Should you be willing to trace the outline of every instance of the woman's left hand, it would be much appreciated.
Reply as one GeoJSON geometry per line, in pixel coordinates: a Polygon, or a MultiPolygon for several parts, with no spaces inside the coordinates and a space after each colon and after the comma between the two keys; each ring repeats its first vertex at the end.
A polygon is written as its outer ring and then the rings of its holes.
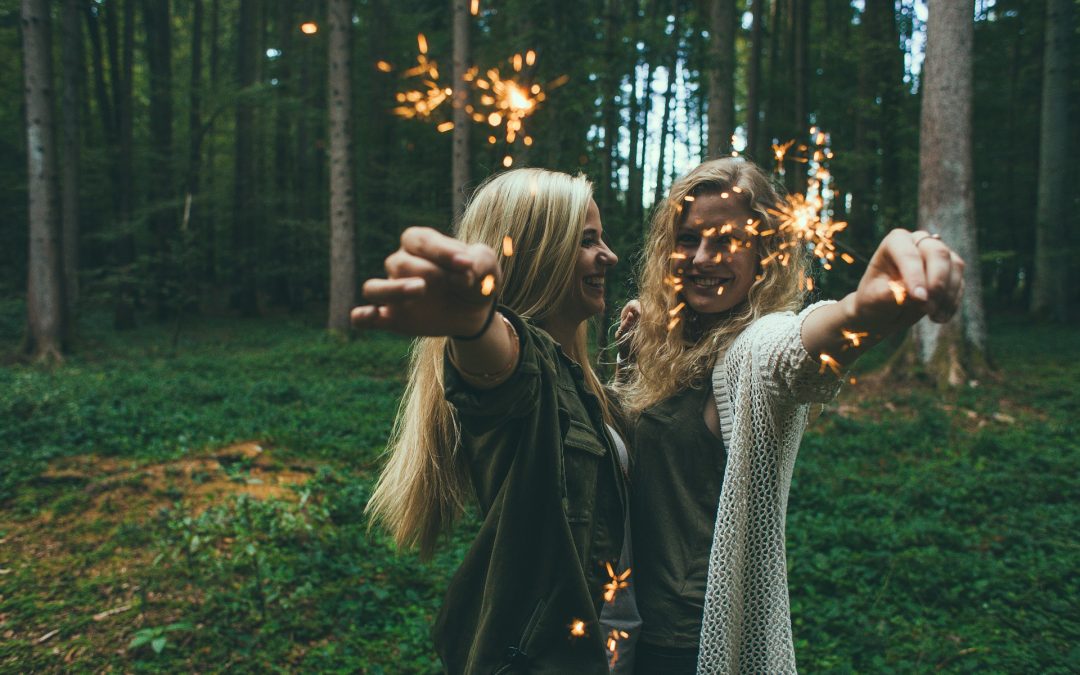
{"type": "Polygon", "coordinates": [[[915,323],[925,315],[938,324],[947,322],[959,308],[964,286],[964,261],[937,236],[924,231],[912,232],[896,228],[883,240],[874,254],[855,293],[848,297],[853,301],[852,312],[862,325],[879,329],[898,328],[915,323]]]}

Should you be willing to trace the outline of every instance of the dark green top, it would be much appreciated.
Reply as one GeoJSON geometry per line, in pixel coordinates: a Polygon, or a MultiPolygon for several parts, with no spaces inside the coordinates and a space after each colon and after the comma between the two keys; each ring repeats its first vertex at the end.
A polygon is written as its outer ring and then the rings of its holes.
{"type": "Polygon", "coordinates": [[[634,546],[637,603],[644,623],[641,641],[667,647],[697,647],[701,628],[710,551],[726,460],[723,442],[707,428],[703,415],[706,401],[711,401],[711,390],[705,386],[698,389],[688,388],[642,413],[635,425],[631,477],[631,523],[634,546]]]}
{"type": "Polygon", "coordinates": [[[598,619],[607,574],[602,563],[618,561],[622,545],[626,491],[613,444],[605,430],[598,399],[586,390],[581,367],[565,355],[560,346],[544,331],[507,312],[521,337],[520,364],[508,381],[491,390],[472,389],[448,362],[444,372],[446,398],[456,410],[462,433],[462,446],[483,523],[463,562],[452,579],[433,631],[437,649],[449,673],[607,673],[606,656],[598,619]],[[569,628],[576,618],[585,621],[587,636],[572,639],[569,628]]]}

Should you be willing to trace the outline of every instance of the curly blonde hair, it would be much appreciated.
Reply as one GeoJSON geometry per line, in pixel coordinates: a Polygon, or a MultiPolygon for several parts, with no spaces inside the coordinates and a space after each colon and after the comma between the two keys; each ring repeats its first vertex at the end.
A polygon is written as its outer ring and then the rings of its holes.
{"type": "Polygon", "coordinates": [[[794,235],[780,227],[773,212],[779,206],[780,196],[764,170],[741,158],[723,158],[702,163],[672,185],[668,198],[654,212],[645,251],[638,273],[642,313],[635,328],[624,336],[636,358],[614,386],[628,414],[632,417],[686,388],[701,385],[725,349],[752,322],[769,313],[800,309],[804,301],[803,283],[810,258],[794,235]],[[670,312],[685,299],[668,281],[671,273],[671,258],[676,246],[676,233],[686,220],[685,197],[728,192],[735,203],[744,206],[760,220],[753,246],[758,258],[758,274],[745,301],[728,311],[720,321],[708,321],[686,305],[683,319],[669,330],[670,312]]]}

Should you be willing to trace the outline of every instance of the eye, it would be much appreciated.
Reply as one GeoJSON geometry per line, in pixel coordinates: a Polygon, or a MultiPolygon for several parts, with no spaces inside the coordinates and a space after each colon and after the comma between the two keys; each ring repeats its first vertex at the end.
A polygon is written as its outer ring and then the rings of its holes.
{"type": "Polygon", "coordinates": [[[682,246],[696,246],[700,240],[700,237],[696,234],[688,232],[677,234],[676,240],[676,244],[682,246]]]}

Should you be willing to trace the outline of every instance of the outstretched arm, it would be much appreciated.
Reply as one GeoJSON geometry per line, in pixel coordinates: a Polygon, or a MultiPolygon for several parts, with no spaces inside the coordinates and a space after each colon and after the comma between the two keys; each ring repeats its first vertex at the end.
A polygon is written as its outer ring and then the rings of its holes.
{"type": "Polygon", "coordinates": [[[493,387],[505,380],[513,371],[518,358],[518,343],[505,323],[492,315],[502,281],[495,251],[482,244],[467,244],[429,228],[411,227],[402,232],[399,249],[385,260],[387,278],[370,279],[363,285],[363,295],[368,304],[353,308],[351,315],[353,325],[360,329],[380,329],[413,336],[445,336],[450,338],[455,364],[463,374],[505,373],[503,377],[471,380],[478,387],[493,387]]]}
{"type": "Polygon", "coordinates": [[[896,228],[883,240],[874,254],[856,290],[837,303],[824,306],[812,312],[803,323],[802,339],[808,353],[818,358],[824,353],[844,367],[849,366],[865,351],[890,335],[910,326],[926,315],[937,324],[947,322],[959,308],[964,286],[964,261],[939,239],[924,231],[912,232],[896,228]]]}

